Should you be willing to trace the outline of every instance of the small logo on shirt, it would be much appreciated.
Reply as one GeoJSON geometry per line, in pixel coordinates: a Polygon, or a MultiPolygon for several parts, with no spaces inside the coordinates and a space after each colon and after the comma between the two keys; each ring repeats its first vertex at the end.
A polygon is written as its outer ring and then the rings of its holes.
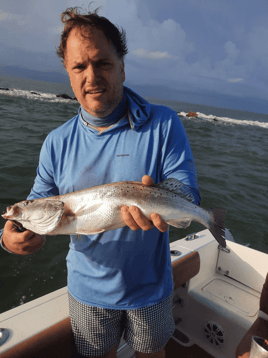
{"type": "Polygon", "coordinates": [[[118,155],[115,156],[119,157],[123,157],[130,156],[130,154],[122,154],[118,155]]]}

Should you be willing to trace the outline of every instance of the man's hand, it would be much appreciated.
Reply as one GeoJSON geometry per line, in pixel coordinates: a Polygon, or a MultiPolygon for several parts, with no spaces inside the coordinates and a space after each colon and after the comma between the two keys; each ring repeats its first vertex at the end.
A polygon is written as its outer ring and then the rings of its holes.
{"type": "Polygon", "coordinates": [[[46,241],[46,236],[37,234],[29,230],[22,232],[17,229],[13,224],[12,221],[7,221],[4,228],[3,237],[2,242],[4,247],[5,247],[10,251],[16,254],[21,255],[27,255],[32,254],[39,250],[43,246],[46,241]]]}
{"type": "MultiPolygon", "coordinates": [[[[124,205],[121,209],[122,216],[127,226],[129,226],[132,230],[136,230],[141,229],[145,231],[152,229],[154,226],[162,232],[168,231],[168,224],[162,220],[162,218],[157,213],[152,213],[150,216],[151,221],[146,218],[142,213],[136,206],[132,206],[128,207],[124,205]]],[[[142,179],[142,183],[145,185],[151,186],[155,185],[153,180],[150,176],[146,175],[142,179]]]]}

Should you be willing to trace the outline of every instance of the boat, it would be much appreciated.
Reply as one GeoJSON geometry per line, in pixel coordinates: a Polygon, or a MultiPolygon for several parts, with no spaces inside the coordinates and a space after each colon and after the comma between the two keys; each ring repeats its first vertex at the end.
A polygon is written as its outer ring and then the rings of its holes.
{"type": "MultiPolygon", "coordinates": [[[[173,312],[176,329],[166,347],[166,358],[192,358],[196,357],[209,358],[243,358],[262,357],[267,356],[252,353],[252,337],[268,338],[268,254],[256,250],[248,246],[244,246],[233,241],[230,232],[226,229],[227,248],[221,247],[207,229],[170,243],[170,250],[174,279],[173,312]]],[[[65,287],[51,293],[3,313],[0,316],[0,358],[33,358],[57,357],[72,358],[77,357],[69,318],[67,288],[65,287]]],[[[117,352],[117,358],[129,358],[134,357],[135,353],[122,339],[117,352]]],[[[259,340],[259,347],[268,357],[268,352],[259,340]]]]}

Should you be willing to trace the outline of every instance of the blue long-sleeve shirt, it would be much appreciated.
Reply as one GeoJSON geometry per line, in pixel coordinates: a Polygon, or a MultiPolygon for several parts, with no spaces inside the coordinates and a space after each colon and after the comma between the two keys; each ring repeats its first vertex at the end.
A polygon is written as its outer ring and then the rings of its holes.
{"type": "MultiPolygon", "coordinates": [[[[152,105],[126,87],[128,114],[115,125],[102,133],[84,124],[80,113],[49,134],[42,147],[36,179],[28,199],[64,194],[93,186],[120,181],[140,181],[143,175],[150,175],[156,183],[169,178],[176,178],[188,186],[195,198],[195,203],[199,204],[200,200],[195,167],[189,142],[182,124],[176,113],[167,107],[152,105]]],[[[94,306],[117,309],[135,309],[160,302],[171,293],[173,286],[169,247],[168,232],[162,233],[155,228],[149,231],[133,231],[127,227],[94,235],[71,235],[70,249],[67,257],[68,279],[68,289],[73,296],[82,303],[94,306]]]]}

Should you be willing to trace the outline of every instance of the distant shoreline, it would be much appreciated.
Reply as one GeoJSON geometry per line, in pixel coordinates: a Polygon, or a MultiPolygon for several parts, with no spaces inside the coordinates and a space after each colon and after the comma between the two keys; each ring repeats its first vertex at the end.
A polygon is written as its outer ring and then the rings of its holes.
{"type": "MultiPolygon", "coordinates": [[[[168,105],[171,106],[174,101],[191,104],[201,107],[204,106],[208,106],[227,110],[242,111],[268,115],[268,101],[254,98],[246,98],[234,97],[225,95],[213,94],[209,92],[199,92],[197,93],[184,90],[179,91],[159,85],[136,85],[126,81],[125,85],[129,87],[142,96],[152,102],[159,101],[168,105]]],[[[44,86],[48,88],[46,92],[57,94],[66,94],[73,98],[74,95],[70,85],[69,80],[67,75],[60,74],[61,78],[64,77],[64,81],[56,81],[58,73],[50,72],[51,73],[27,70],[28,76],[20,76],[22,69],[17,69],[12,76],[5,73],[5,77],[0,77],[0,87],[5,88],[21,88],[38,92],[42,92],[44,86]],[[15,86],[11,83],[16,82],[15,86]],[[21,86],[17,86],[19,82],[21,86]]],[[[198,109],[190,108],[189,110],[197,111],[198,109]]],[[[0,66],[0,76],[3,69],[0,66]]],[[[205,113],[202,108],[198,111],[205,113]]]]}

